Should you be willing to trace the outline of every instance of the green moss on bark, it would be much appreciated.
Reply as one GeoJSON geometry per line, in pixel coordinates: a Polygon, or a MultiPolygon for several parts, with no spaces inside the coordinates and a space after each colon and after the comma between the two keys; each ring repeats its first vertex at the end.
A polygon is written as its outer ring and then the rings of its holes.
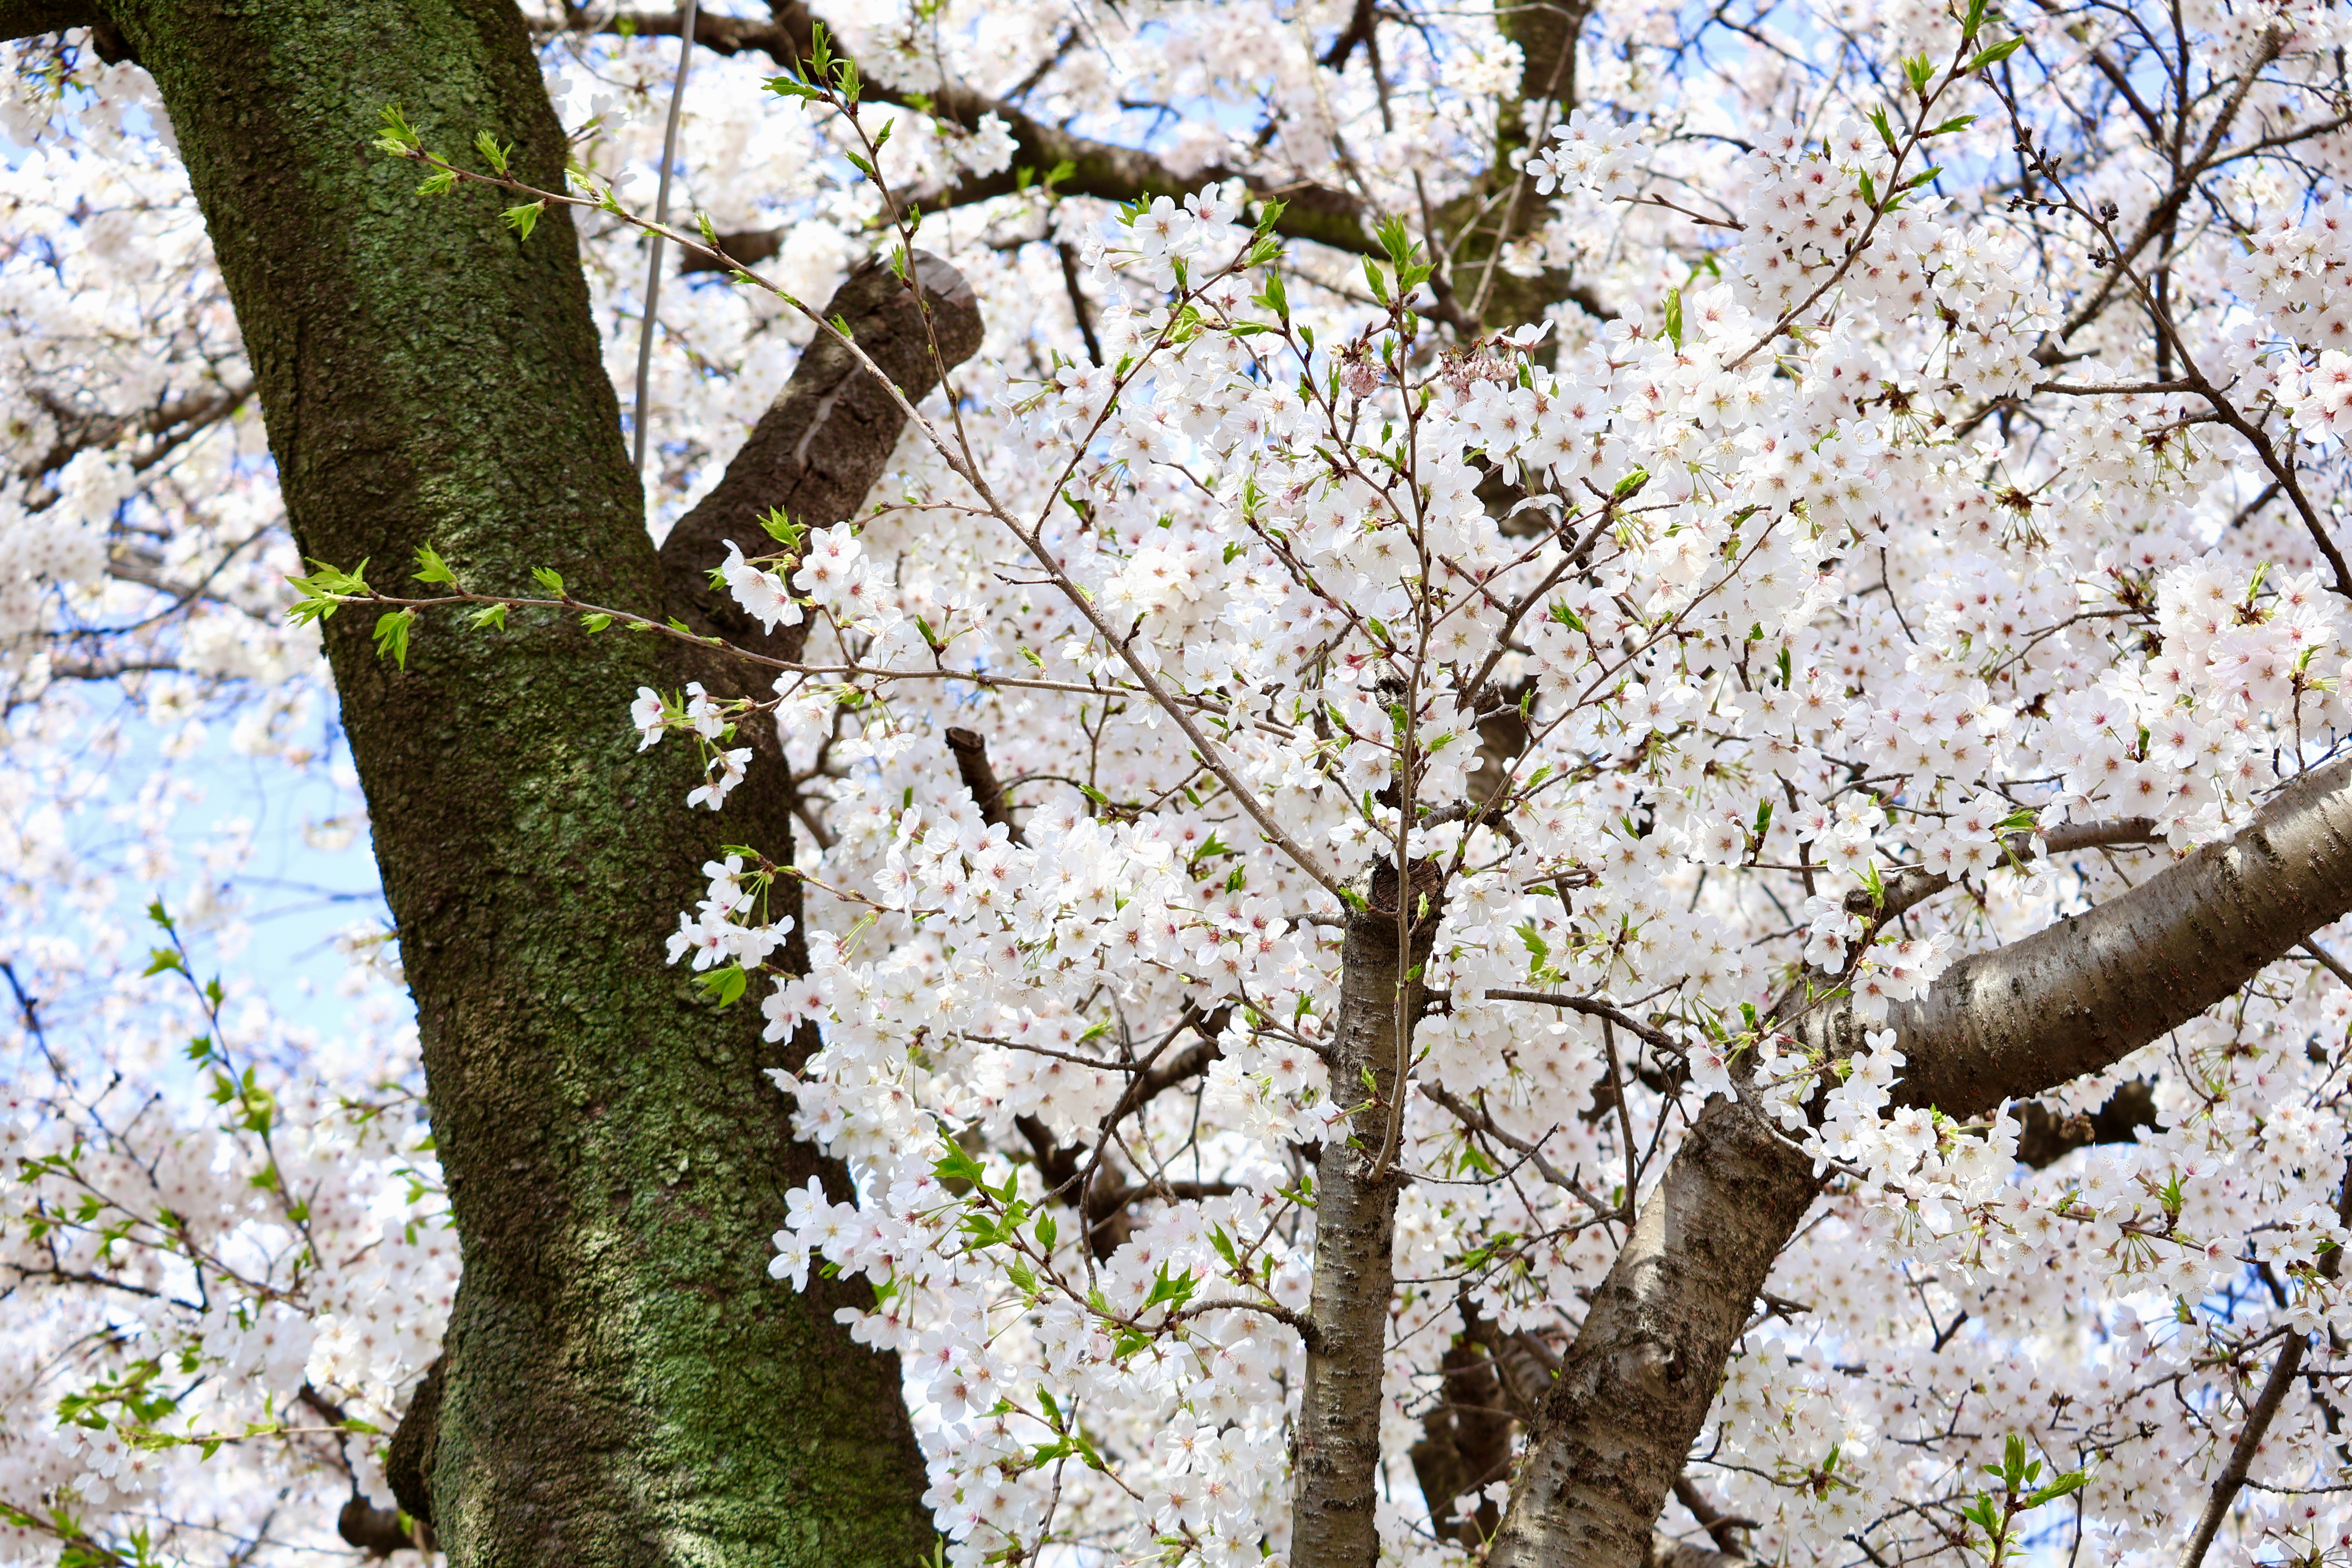
{"type": "MultiPolygon", "coordinates": [[[[777,790],[747,786],[722,819],[683,811],[692,760],[676,742],[640,756],[622,710],[637,685],[675,686],[674,656],[654,641],[517,618],[506,635],[422,627],[404,674],[374,658],[363,610],[332,619],[327,640],[420,1020],[436,1132],[466,1256],[431,1480],[442,1541],[455,1564],[909,1564],[930,1542],[895,1359],[856,1348],[831,1318],[840,1292],[796,1296],[763,1273],[787,1189],[827,1168],[789,1137],[785,1102],[761,1069],[796,1064],[798,1049],[762,1043],[749,1003],[721,1013],[662,957],[662,927],[702,891],[697,868],[725,840],[785,852],[790,824],[777,790]]],[[[516,10],[487,0],[128,0],[108,8],[161,85],[245,331],[295,533],[304,554],[403,580],[421,542],[436,546],[470,584],[520,589],[541,564],[607,603],[659,605],[663,582],[620,439],[568,219],[551,212],[525,242],[502,226],[495,192],[418,198],[417,172],[371,149],[381,106],[397,101],[434,149],[460,156],[481,130],[515,143],[522,177],[550,187],[561,179],[562,136],[516,10]]]]}

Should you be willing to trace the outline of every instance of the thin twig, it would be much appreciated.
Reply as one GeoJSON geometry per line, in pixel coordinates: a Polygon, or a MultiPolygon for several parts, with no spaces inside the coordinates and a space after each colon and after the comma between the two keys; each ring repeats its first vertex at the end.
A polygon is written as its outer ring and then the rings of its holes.
{"type": "MultiPolygon", "coordinates": [[[[649,369],[653,330],[656,313],[665,239],[657,229],[652,232],[638,353],[633,412],[635,469],[643,476],[648,447],[649,369]]],[[[680,40],[677,64],[667,121],[656,205],[656,225],[666,224],[681,109],[694,44],[698,0],[684,0],[678,29],[680,40]]]]}

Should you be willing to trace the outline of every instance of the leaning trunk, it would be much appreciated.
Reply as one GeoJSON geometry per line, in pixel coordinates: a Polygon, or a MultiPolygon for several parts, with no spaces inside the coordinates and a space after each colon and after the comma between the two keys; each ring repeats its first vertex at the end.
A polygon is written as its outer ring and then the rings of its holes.
{"type": "MultiPolygon", "coordinates": [[[[638,685],[675,688],[683,667],[660,641],[522,616],[503,634],[422,626],[404,672],[374,656],[363,609],[332,618],[326,639],[419,1019],[436,1132],[463,1247],[464,1278],[446,1342],[438,1424],[423,1459],[441,1542],[456,1564],[877,1564],[900,1568],[929,1552],[921,1465],[902,1405],[897,1361],[854,1345],[833,1314],[856,1300],[845,1285],[817,1285],[803,1298],[765,1277],[766,1237],[784,1223],[786,1191],[816,1173],[846,1197],[840,1172],[795,1142],[767,1069],[796,1066],[806,1042],[764,1045],[755,1007],[718,1008],[663,957],[662,927],[702,894],[697,868],[728,841],[789,858],[788,800],[757,773],[718,819],[680,809],[696,773],[682,744],[637,754],[622,710],[638,685]]],[[[460,155],[480,131],[514,143],[521,177],[557,186],[565,146],[520,16],[499,0],[294,0],[261,7],[209,0],[122,0],[106,11],[162,87],[257,373],[279,479],[299,550],[399,588],[420,544],[436,546],[470,585],[530,593],[531,567],[554,567],[583,596],[633,608],[665,605],[665,574],[646,536],[567,216],[551,211],[527,240],[502,226],[492,191],[419,199],[415,170],[370,151],[380,107],[397,101],[435,149],[460,155]]]]}

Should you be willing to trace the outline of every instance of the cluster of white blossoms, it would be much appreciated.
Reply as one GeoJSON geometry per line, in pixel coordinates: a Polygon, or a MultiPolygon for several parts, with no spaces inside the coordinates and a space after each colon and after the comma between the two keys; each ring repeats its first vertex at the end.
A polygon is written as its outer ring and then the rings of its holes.
{"type": "MultiPolygon", "coordinates": [[[[1513,122],[1538,128],[1527,180],[1491,180],[1498,102],[1518,92],[1521,46],[1485,12],[1381,24],[1378,58],[1336,48],[1353,8],[827,9],[871,80],[1012,89],[1053,124],[1151,145],[1166,165],[1324,183],[1372,212],[1414,215],[1366,278],[1360,257],[1264,240],[1240,183],[1134,205],[1055,193],[1042,167],[1023,189],[964,208],[926,202],[920,241],[972,282],[989,327],[955,423],[925,405],[968,478],[913,430],[867,514],[711,563],[763,626],[813,624],[770,716],[694,689],[637,694],[643,741],[698,746],[721,814],[752,757],[729,725],[775,722],[808,776],[810,841],[727,860],[694,911],[647,911],[679,966],[754,983],[772,1038],[814,1026],[820,1048],[780,1086],[804,1136],[851,1163],[854,1204],[795,1197],[776,1289],[856,1276],[876,1291],[856,1335],[898,1352],[940,1520],[961,1564],[1063,1550],[1100,1561],[1256,1564],[1286,1552],[1291,1443],[1315,1252],[1314,1149],[1393,1121],[1401,1199],[1382,1424],[1381,1532],[1401,1563],[1475,1554],[1434,1515],[1475,1514],[1488,1476],[1440,1504],[1411,1451],[1444,1413],[1447,1355],[1468,1344],[1540,1367],[1572,1342],[1629,1216],[1709,1097],[1746,1092],[1825,1182],[1812,1221],[1784,1253],[1688,1469],[1763,1561],[1959,1560],[1958,1512],[2005,1437],[2087,1471],[2045,1538],[2085,1563],[2167,1561],[2229,1453],[2278,1334],[2340,1346],[2352,1312],[2321,1265],[2345,1173],[2348,987],[2299,960],[2097,1077],[1965,1124],[1890,1100],[1904,1064],[1891,1039],[1824,1063],[1773,1025],[1804,986],[1851,992],[1866,1016],[1923,993],[1953,962],[2077,911],[2234,829],[2350,728],[2341,569],[2315,545],[2340,511],[2351,389],[2337,262],[2342,182],[2332,12],[2180,8],[2182,71],[2247,86],[2182,110],[2184,133],[2141,139],[2109,68],[2164,76],[2126,15],[2011,18],[2030,45],[1998,71],[1960,69],[1959,22],[1920,4],[1770,7],[1743,31],[1624,0],[1593,7],[1570,79],[1578,100],[1513,122]],[[1414,1090],[1396,1108],[1326,1067],[1349,898],[1398,858],[1442,868],[1430,1009],[1412,1034],[1414,1090]],[[1423,214],[1496,223],[1406,284],[1423,214]],[[1457,320],[1517,278],[1541,295],[1507,336],[1457,320]],[[781,879],[799,879],[806,975],[779,973],[781,879]],[[977,737],[1001,789],[983,799],[951,730],[977,737]],[[2153,189],[2196,216],[2141,236],[2153,189]]],[[[65,1548],[45,1509],[112,1541],[232,1492],[204,1517],[271,1563],[331,1542],[333,1505],[355,1484],[380,1499],[380,1440],[430,1356],[455,1269],[410,1106],[355,1113],[388,1076],[415,1086],[405,1054],[377,1075],[281,1039],[269,1143],[255,1102],[105,1028],[161,1005],[124,984],[89,1011],[86,1047],[135,1096],[31,1095],[1,1123],[10,1300],[27,1304],[0,1367],[0,1556],[50,1563],[65,1548]]],[[[71,803],[90,797],[81,674],[121,676],[177,749],[125,819],[179,789],[204,719],[230,719],[242,752],[307,765],[325,693],[313,640],[276,623],[296,566],[278,512],[249,373],[152,86],[136,68],[26,54],[1,131],[0,679],[8,682],[5,871],[26,910],[49,888],[111,896],[60,849],[71,803]]],[[[777,280],[821,301],[872,243],[883,200],[835,155],[857,144],[823,106],[761,91],[758,58],[698,57],[684,116],[685,182],[719,231],[773,236],[777,280]]],[[[664,293],[652,399],[656,531],[715,480],[816,329],[750,289],[676,286],[664,293]]],[[[2337,1435],[2352,1390],[2335,1350],[2317,1354],[2275,1418],[2231,1530],[2249,1561],[2348,1560],[2337,1435]]],[[[546,31],[549,85],[583,159],[648,205],[675,42],[546,31]]],[[[999,118],[975,133],[870,101],[896,127],[884,171],[925,196],[1019,160],[999,118]]],[[[616,385],[633,374],[642,253],[621,226],[585,225],[585,258],[616,385]]],[[[52,941],[26,914],[0,916],[18,971],[60,986],[129,965],[137,937],[52,941]]],[[[12,1013],[9,1061],[40,1073],[44,1040],[12,1013]]]]}
{"type": "MultiPolygon", "coordinates": [[[[1835,330],[1775,341],[1767,250],[1724,253],[1725,285],[1682,293],[1546,363],[1530,335],[1431,354],[1377,310],[1309,334],[1262,247],[1216,194],[1132,213],[1091,249],[1106,361],[982,398],[1015,413],[1013,438],[977,458],[990,498],[909,456],[910,507],[876,510],[854,574],[807,570],[830,542],[730,572],[747,610],[800,586],[819,629],[811,655],[856,678],[781,677],[775,708],[794,759],[837,759],[826,844],[804,851],[813,966],[765,1003],[776,1036],[814,1021],[824,1046],[790,1082],[802,1131],[864,1173],[854,1209],[810,1195],[778,1238],[777,1276],[862,1272],[878,1292],[859,1335],[900,1351],[923,1397],[939,1513],[962,1563],[1063,1540],[1239,1563],[1285,1548],[1278,1434],[1297,1412],[1314,1146],[1363,1113],[1324,1068],[1349,889],[1398,851],[1448,875],[1409,1104],[1388,1411],[1393,1539],[1437,1556],[1403,1460],[1446,1342],[1482,1324],[1557,1348],[1622,1237],[1622,1205],[1737,1062],[1791,1137],[1847,1179],[1774,1279],[1795,1326],[1751,1341],[1727,1391],[1713,1479],[1766,1549],[1811,1556],[1951,1496],[1963,1456],[1998,1457],[1948,1419],[1983,1368],[2032,1359],[2042,1393],[1987,1417],[2094,1471],[2084,1524],[2116,1551],[2152,1542],[2199,1497],[2216,1441],[2210,1392],[2132,1426],[2149,1376],[2213,1380],[2259,1313],[2237,1238],[2292,1195],[2293,1258],[2315,1258],[2334,1236],[2346,1000],[2332,975],[2292,973],[2175,1038],[2279,1065],[2296,1118],[2274,1154],[2265,1103],[2226,1120],[2153,1048],[2061,1100],[2079,1113],[2144,1077],[2163,1085],[2137,1144],[2022,1164],[2017,1110],[1969,1125],[1889,1102],[1902,1058],[1889,1033],[1829,1072],[1757,1019],[1802,971],[1851,988],[1865,1017],[1925,991],[1952,961],[2116,886],[2099,861],[2048,855],[2042,834],[2118,823],[2159,854],[2223,837],[2343,728],[2344,622],[2303,548],[2265,567],[2215,547],[2216,508],[2246,492],[2212,445],[2121,455],[2069,426],[2044,456],[1952,435],[1945,410],[2021,395],[2059,301],[1985,216],[1879,224],[1909,279],[1847,265],[1835,330]],[[949,728],[981,735],[1011,814],[975,795],[949,728]],[[1887,920],[1879,889],[1927,875],[1959,886],[1887,920]],[[1171,1413],[1226,1434],[1210,1458],[1168,1447],[1171,1413]],[[1498,996],[1533,985],[1601,1005],[1580,1016],[1498,996]],[[2084,1348],[2132,1324],[2138,1360],[2084,1348]]],[[[2278,1485],[2325,1475],[2325,1404],[2279,1429],[2278,1485]]],[[[1801,177],[1757,176],[1737,220],[1766,232],[1807,199],[1801,177]]],[[[2303,1322],[2352,1326],[2352,1302],[2305,1266],[2284,1298],[2303,1322]]],[[[1798,141],[1775,168],[1821,167],[1869,225],[1838,147],[1798,141]]]]}

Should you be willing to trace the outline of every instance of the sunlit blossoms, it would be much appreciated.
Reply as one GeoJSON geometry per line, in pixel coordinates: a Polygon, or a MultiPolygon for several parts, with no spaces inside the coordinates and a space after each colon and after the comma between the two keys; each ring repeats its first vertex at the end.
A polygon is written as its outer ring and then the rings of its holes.
{"type": "MultiPolygon", "coordinates": [[[[2340,18],[2316,6],[2016,15],[1908,4],[1681,13],[1628,2],[1595,8],[1548,85],[1521,78],[1542,39],[1507,16],[1156,6],[1068,24],[1050,7],[831,15],[876,88],[852,117],[837,78],[762,90],[777,62],[702,59],[687,111],[690,202],[805,313],[747,283],[682,289],[657,350],[656,529],[701,495],[820,324],[810,318],[850,261],[919,242],[964,272],[988,321],[982,354],[928,401],[856,518],[744,517],[713,579],[762,630],[807,629],[755,702],[642,687],[579,719],[698,757],[692,793],[643,809],[719,814],[778,732],[806,835],[730,847],[695,909],[646,911],[681,979],[813,1053],[772,1087],[856,1190],[798,1189],[760,1262],[782,1292],[833,1277],[871,1288],[854,1335],[900,1358],[949,1563],[1291,1563],[1327,1149],[1397,1173],[1375,1432],[1382,1561],[1481,1562],[1514,1499],[1550,1381],[1705,1109],[1736,1101],[1817,1177],[1821,1192],[1752,1303],[1659,1529],[1763,1562],[1984,1561],[1980,1493],[2019,1503],[2011,1547],[2086,1563],[2172,1563],[2291,1336],[2310,1348],[2260,1443],[2220,1548],[2242,1562],[2352,1562],[2344,1475],[2347,974],[2326,930],[2221,1004],[2092,1073],[1958,1117],[1904,1098],[1905,1018],[1960,963],[2104,904],[2246,826],[2352,732],[2352,588],[2338,550],[2352,387],[2344,312],[2340,18]],[[1003,113],[961,130],[917,102],[952,80],[991,83],[1005,109],[1149,146],[1182,193],[1069,194],[1003,113]],[[1348,945],[1381,910],[1429,944],[1365,997],[1348,945]],[[1343,1026],[1386,1009],[1404,1047],[1378,1070],[1341,1071],[1343,1026]],[[1807,1044],[1829,1008],[1857,1020],[1849,1048],[1807,1044]],[[2024,1507],[2023,1455],[2070,1488],[2024,1507]],[[1303,234],[1301,213],[1345,195],[1346,226],[1303,234]]],[[[227,1143],[182,1120],[112,1132],[103,1100],[29,1097],[0,1135],[30,1179],[5,1215],[9,1266],[63,1335],[110,1326],[125,1348],[66,1384],[1,1365],[0,1505],[131,1524],[136,1499],[203,1484],[181,1439],[249,1421],[306,1429],[231,1450],[253,1473],[380,1496],[382,1452],[347,1423],[389,1426],[431,1355],[454,1261],[423,1149],[387,1130],[396,1097],[268,1095],[223,1060],[227,1143]],[[70,1288],[76,1268],[136,1252],[142,1306],[70,1288]],[[136,1404],[167,1375],[205,1389],[153,1415],[136,1404]]],[[[61,689],[100,616],[213,571],[203,609],[161,622],[140,702],[280,713],[321,691],[306,636],[261,612],[235,523],[291,572],[253,435],[218,410],[166,465],[136,424],[48,463],[69,422],[52,409],[8,437],[26,477],[0,511],[0,621],[26,756],[57,755],[61,689]]],[[[151,224],[47,209],[74,268],[158,346],[88,375],[111,409],[181,395],[220,307],[166,140],[109,109],[136,69],[29,54],[9,132],[151,224]],[[172,326],[139,282],[168,275],[214,303],[172,326]]],[[[634,216],[647,210],[660,40],[595,38],[544,22],[551,89],[577,140],[589,264],[618,374],[635,349],[634,216]]],[[[25,250],[1,274],[22,317],[60,338],[81,310],[25,250]]],[[[6,373],[26,397],[62,374],[40,349],[6,373]]],[[[71,785],[56,769],[10,805],[28,821],[71,785]]],[[[14,1538],[27,1561],[62,1550],[36,1521],[14,1538]]],[[[596,636],[664,636],[615,605],[596,636]]]]}

